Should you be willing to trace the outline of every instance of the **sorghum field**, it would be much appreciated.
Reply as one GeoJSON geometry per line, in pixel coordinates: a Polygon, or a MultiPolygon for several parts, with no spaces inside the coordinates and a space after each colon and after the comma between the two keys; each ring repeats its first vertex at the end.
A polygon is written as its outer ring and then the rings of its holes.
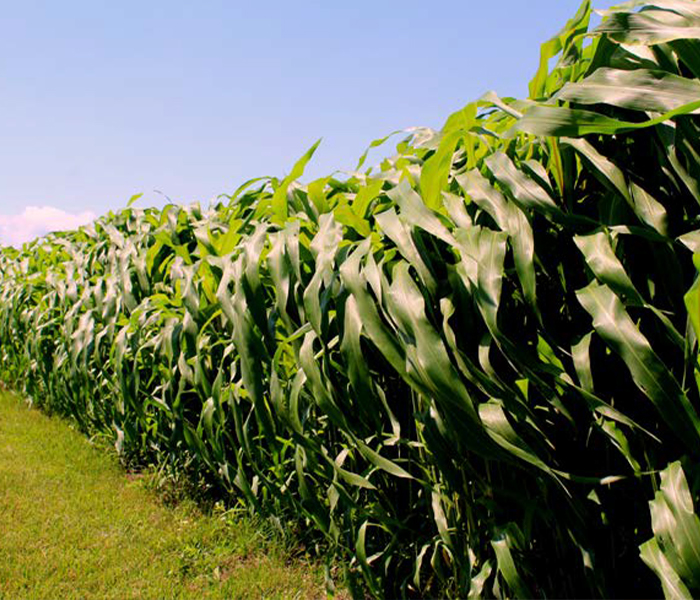
{"type": "Polygon", "coordinates": [[[48,410],[73,417],[85,433],[109,432],[120,455],[139,464],[166,463],[197,473],[229,504],[242,503],[323,556],[342,558],[350,588],[359,597],[697,597],[700,592],[700,461],[698,336],[700,312],[700,3],[693,0],[632,1],[602,12],[602,23],[590,31],[588,0],[558,34],[542,46],[540,65],[523,100],[488,94],[451,115],[440,132],[422,128],[407,131],[392,156],[370,170],[361,159],[354,172],[300,184],[312,147],[285,178],[252,179],[208,209],[170,205],[161,210],[129,207],[76,231],[57,233],[0,254],[0,366],[2,379],[48,410]]]}

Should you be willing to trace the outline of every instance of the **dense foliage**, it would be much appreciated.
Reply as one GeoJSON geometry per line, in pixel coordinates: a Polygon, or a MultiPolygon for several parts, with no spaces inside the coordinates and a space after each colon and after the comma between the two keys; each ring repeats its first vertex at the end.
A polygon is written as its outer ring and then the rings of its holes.
{"type": "Polygon", "coordinates": [[[700,4],[692,0],[630,2],[603,12],[602,24],[588,33],[590,10],[587,0],[564,29],[542,47],[540,67],[524,101],[489,94],[452,115],[440,132],[417,128],[378,169],[328,177],[303,185],[298,182],[313,147],[284,179],[254,179],[210,209],[170,205],[162,210],[127,208],[78,231],[57,233],[0,255],[0,366],[4,379],[24,388],[37,404],[74,417],[86,432],[112,431],[118,451],[147,460],[192,461],[222,492],[347,560],[349,576],[374,596],[464,595],[508,597],[650,596],[700,595],[700,522],[694,510],[700,485],[700,408],[697,333],[700,329],[700,295],[693,255],[700,247],[700,4]]]}

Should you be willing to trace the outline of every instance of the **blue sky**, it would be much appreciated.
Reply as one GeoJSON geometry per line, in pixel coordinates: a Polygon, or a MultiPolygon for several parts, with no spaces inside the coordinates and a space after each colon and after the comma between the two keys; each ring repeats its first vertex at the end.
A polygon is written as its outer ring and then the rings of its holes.
{"type": "Polygon", "coordinates": [[[286,174],[299,156],[319,137],[325,138],[307,172],[309,178],[352,167],[369,142],[393,130],[416,125],[440,127],[448,114],[492,88],[502,95],[524,96],[537,64],[540,43],[556,32],[578,9],[579,0],[421,1],[288,2],[144,0],[39,1],[0,1],[3,12],[0,45],[0,231],[18,227],[16,219],[32,207],[48,207],[76,215],[94,215],[124,206],[130,196],[143,191],[146,205],[161,201],[156,189],[178,202],[206,201],[254,176],[286,174]]]}

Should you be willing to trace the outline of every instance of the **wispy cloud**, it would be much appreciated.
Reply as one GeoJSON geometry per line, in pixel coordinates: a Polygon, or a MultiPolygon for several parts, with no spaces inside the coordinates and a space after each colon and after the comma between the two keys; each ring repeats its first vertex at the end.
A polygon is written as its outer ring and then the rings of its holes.
{"type": "Polygon", "coordinates": [[[50,206],[28,206],[21,213],[13,215],[0,214],[0,244],[5,245],[19,246],[26,242],[53,231],[70,230],[93,221],[97,217],[92,211],[86,211],[79,213],[72,213],[50,206]]]}

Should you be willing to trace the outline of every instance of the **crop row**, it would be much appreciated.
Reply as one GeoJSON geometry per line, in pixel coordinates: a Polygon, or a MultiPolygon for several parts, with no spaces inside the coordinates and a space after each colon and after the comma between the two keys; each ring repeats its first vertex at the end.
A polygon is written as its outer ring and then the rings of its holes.
{"type": "Polygon", "coordinates": [[[85,432],[111,432],[119,453],[196,468],[232,502],[238,501],[330,554],[344,557],[351,588],[376,596],[563,597],[639,595],[662,588],[669,598],[700,593],[700,523],[693,507],[700,484],[700,428],[697,360],[700,300],[693,254],[700,246],[700,6],[693,0],[627,3],[604,13],[601,25],[588,34],[588,0],[560,33],[542,46],[542,62],[525,101],[488,94],[450,116],[441,132],[416,128],[377,169],[364,170],[364,156],[354,173],[298,183],[315,145],[285,178],[253,179],[209,209],[170,205],[161,210],[129,207],[76,231],[51,234],[20,249],[0,251],[0,374],[45,408],[74,417],[85,432]]]}

